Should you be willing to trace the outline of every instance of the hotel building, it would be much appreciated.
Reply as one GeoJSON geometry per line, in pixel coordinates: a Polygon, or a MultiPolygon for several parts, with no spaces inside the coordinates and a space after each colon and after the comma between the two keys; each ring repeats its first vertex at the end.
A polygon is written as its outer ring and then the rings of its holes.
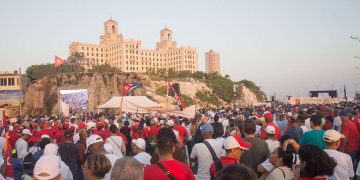
{"type": "Polygon", "coordinates": [[[155,70],[172,68],[176,71],[187,71],[194,72],[198,71],[198,56],[196,48],[189,46],[182,46],[178,47],[176,41],[173,40],[172,31],[166,27],[160,31],[160,38],[156,45],[156,49],[148,49],[142,48],[142,44],[140,40],[130,39],[124,39],[122,34],[118,32],[119,28],[118,23],[110,18],[111,19],[104,23],[104,34],[100,36],[100,44],[94,44],[74,42],[69,45],[70,56],[79,53],[83,55],[86,62],[81,62],[81,65],[87,69],[91,68],[96,65],[108,64],[119,69],[123,72],[145,72],[151,69],[155,70]]]}

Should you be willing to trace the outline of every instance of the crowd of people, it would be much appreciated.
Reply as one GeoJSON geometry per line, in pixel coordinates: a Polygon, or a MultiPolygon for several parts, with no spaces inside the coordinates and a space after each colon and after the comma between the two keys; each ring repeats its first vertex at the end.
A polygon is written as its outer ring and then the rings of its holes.
{"type": "MultiPolygon", "coordinates": [[[[357,178],[360,174],[360,169],[357,165],[359,160],[360,105],[349,102],[336,104],[306,105],[291,105],[279,103],[268,106],[249,107],[245,108],[237,107],[198,109],[195,116],[191,118],[186,118],[162,113],[144,114],[133,113],[109,114],[103,113],[97,114],[91,113],[68,117],[54,116],[45,117],[29,116],[7,119],[7,125],[1,128],[0,149],[4,150],[5,132],[8,134],[9,144],[12,149],[12,162],[15,180],[25,179],[88,180],[98,179],[113,180],[195,180],[251,180],[262,179],[269,180],[314,179],[318,180],[327,179],[344,180],[357,178]]],[[[1,172],[0,179],[4,179],[6,171],[4,158],[0,158],[1,172]]]]}
{"type": "Polygon", "coordinates": [[[88,101],[88,93],[87,91],[83,91],[81,92],[71,93],[65,94],[61,94],[61,101],[69,105],[70,109],[76,110],[81,109],[87,109],[88,101]]]}

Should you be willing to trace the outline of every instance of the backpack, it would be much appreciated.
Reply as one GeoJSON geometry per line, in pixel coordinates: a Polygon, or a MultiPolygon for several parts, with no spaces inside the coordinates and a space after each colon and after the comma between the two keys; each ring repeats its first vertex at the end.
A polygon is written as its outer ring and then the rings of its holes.
{"type": "Polygon", "coordinates": [[[33,155],[30,151],[24,158],[23,163],[24,169],[33,169],[35,164],[34,165],[33,159],[33,155]]]}
{"type": "Polygon", "coordinates": [[[156,140],[156,139],[155,135],[152,135],[150,138],[149,142],[150,146],[150,148],[155,149],[156,147],[156,143],[157,145],[156,140]]]}

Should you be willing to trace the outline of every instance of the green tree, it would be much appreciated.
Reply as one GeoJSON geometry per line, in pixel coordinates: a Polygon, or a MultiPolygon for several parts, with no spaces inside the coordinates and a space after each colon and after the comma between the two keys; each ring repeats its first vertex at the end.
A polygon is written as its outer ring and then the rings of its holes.
{"type": "Polygon", "coordinates": [[[110,66],[110,65],[106,63],[106,64],[94,66],[93,68],[88,71],[91,72],[105,73],[109,72],[120,72],[120,70],[118,68],[110,66]]]}

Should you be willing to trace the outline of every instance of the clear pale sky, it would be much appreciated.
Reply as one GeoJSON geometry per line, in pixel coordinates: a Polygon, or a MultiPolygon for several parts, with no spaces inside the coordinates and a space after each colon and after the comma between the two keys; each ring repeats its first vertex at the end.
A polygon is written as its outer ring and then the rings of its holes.
{"type": "Polygon", "coordinates": [[[222,74],[229,74],[232,80],[236,81],[246,79],[253,81],[257,84],[269,95],[275,93],[282,98],[288,95],[298,95],[307,96],[309,90],[321,90],[334,89],[340,91],[346,84],[349,97],[354,95],[355,90],[360,91],[360,71],[354,67],[360,66],[360,60],[353,58],[360,55],[360,42],[349,38],[351,36],[360,36],[360,1],[356,0],[341,1],[337,0],[304,0],[300,1],[288,0],[258,0],[240,1],[230,0],[226,1],[214,0],[179,0],[175,1],[159,0],[104,1],[94,0],[62,0],[54,1],[44,0],[30,1],[12,0],[0,2],[0,70],[13,70],[21,67],[23,72],[32,64],[47,63],[53,63],[55,55],[65,58],[69,55],[68,47],[71,42],[76,41],[94,43],[99,43],[99,37],[103,32],[103,23],[111,17],[119,23],[119,30],[125,38],[141,39],[144,48],[154,48],[159,38],[159,31],[166,26],[173,30],[173,38],[181,45],[191,45],[197,47],[199,58],[200,70],[204,70],[204,53],[210,49],[220,52],[222,74]]]}

